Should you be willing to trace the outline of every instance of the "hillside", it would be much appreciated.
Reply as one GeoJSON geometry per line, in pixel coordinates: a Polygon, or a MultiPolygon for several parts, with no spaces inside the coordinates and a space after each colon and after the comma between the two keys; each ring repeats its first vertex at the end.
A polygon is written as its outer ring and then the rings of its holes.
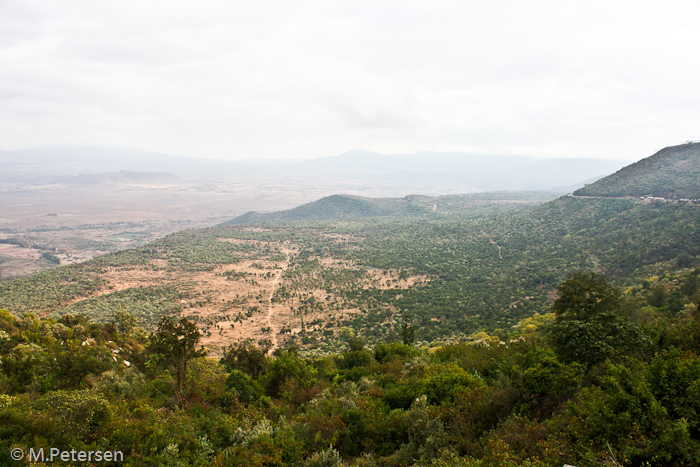
{"type": "Polygon", "coordinates": [[[370,217],[384,217],[394,215],[409,215],[424,211],[412,206],[410,199],[375,199],[363,197],[346,195],[333,195],[289,210],[270,213],[249,212],[220,225],[238,225],[243,224],[325,220],[338,219],[350,219],[370,217]]]}
{"type": "Polygon", "coordinates": [[[114,306],[133,313],[142,325],[151,328],[165,315],[183,315],[195,317],[213,349],[233,340],[250,339],[272,343],[273,348],[295,345],[307,350],[337,348],[343,326],[352,328],[373,343],[396,336],[399,320],[413,319],[419,336],[427,342],[448,337],[466,336],[481,330],[505,330],[535,313],[547,312],[555,286],[575,270],[596,270],[622,285],[635,281],[640,274],[681,258],[692,263],[700,252],[695,226],[700,224],[700,209],[690,204],[642,204],[630,199],[611,199],[564,197],[541,204],[546,195],[513,192],[456,196],[377,199],[336,195],[280,213],[247,215],[215,228],[182,231],[141,247],[99,257],[87,262],[0,284],[0,305],[19,315],[34,313],[43,316],[83,313],[97,320],[107,320],[114,306]]]}
{"type": "Polygon", "coordinates": [[[668,147],[647,158],[626,167],[613,174],[577,190],[574,194],[580,196],[638,197],[647,196],[675,199],[700,199],[700,143],[688,143],[680,145],[668,147]]]}
{"type": "Polygon", "coordinates": [[[700,465],[700,276],[699,207],[693,203],[644,202],[629,198],[565,196],[542,204],[525,197],[519,210],[512,193],[457,197],[381,199],[335,196],[299,208],[294,215],[279,213],[275,222],[184,230],[141,246],[0,284],[0,463],[8,466],[27,453],[65,449],[65,455],[87,453],[136,466],[166,466],[507,467],[700,465]]]}
{"type": "Polygon", "coordinates": [[[20,315],[34,313],[43,316],[81,313],[101,321],[109,320],[115,306],[134,314],[141,324],[151,329],[163,315],[184,315],[196,318],[210,348],[247,338],[280,346],[296,345],[303,349],[331,351],[339,346],[343,326],[353,328],[371,343],[396,338],[402,318],[414,321],[418,338],[424,342],[470,335],[481,330],[501,332],[527,317],[548,311],[556,285],[577,270],[594,270],[603,273],[620,285],[633,283],[640,274],[686,257],[693,263],[700,250],[694,225],[700,225],[700,208],[681,204],[642,204],[630,200],[563,197],[534,208],[500,216],[470,218],[454,216],[361,219],[231,226],[180,232],[144,246],[96,258],[85,263],[51,270],[23,279],[0,283],[0,306],[20,315]]]}
{"type": "Polygon", "coordinates": [[[514,467],[700,465],[700,405],[698,401],[700,322],[696,317],[700,280],[698,269],[676,264],[662,274],[644,278],[621,293],[600,276],[579,273],[560,285],[551,313],[536,315],[495,333],[480,332],[458,341],[415,342],[411,321],[401,319],[396,337],[368,346],[362,336],[344,327],[340,345],[330,354],[300,353],[294,346],[266,356],[267,344],[233,340],[220,358],[207,358],[196,327],[188,320],[162,321],[150,334],[134,326],[133,315],[115,305],[109,322],[99,323],[79,315],[17,318],[0,308],[0,421],[0,464],[15,465],[18,457],[60,452],[64,459],[92,457],[98,466],[105,457],[135,467],[171,466],[388,467],[514,467]],[[605,298],[602,306],[589,307],[585,322],[575,317],[589,303],[576,297],[582,292],[605,298]]]}
{"type": "Polygon", "coordinates": [[[358,219],[374,217],[402,217],[456,215],[468,217],[492,215],[536,205],[555,198],[557,192],[490,192],[481,194],[457,195],[449,195],[434,197],[411,195],[401,198],[371,198],[348,195],[333,195],[289,210],[267,213],[249,212],[220,225],[236,225],[264,223],[358,219]]]}

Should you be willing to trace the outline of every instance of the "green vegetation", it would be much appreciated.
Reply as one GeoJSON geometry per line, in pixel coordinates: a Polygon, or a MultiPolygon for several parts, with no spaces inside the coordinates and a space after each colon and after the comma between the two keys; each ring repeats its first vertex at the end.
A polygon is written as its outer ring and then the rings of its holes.
{"type": "Polygon", "coordinates": [[[437,197],[410,195],[403,198],[370,198],[347,195],[333,195],[289,210],[270,213],[249,212],[220,225],[233,225],[286,222],[355,219],[385,217],[437,217],[455,215],[462,217],[475,217],[487,215],[495,215],[515,211],[547,201],[557,197],[550,192],[493,192],[465,195],[448,195],[437,197]]]}
{"type": "MultiPolygon", "coordinates": [[[[255,225],[227,225],[196,231],[183,231],[143,246],[0,284],[0,328],[0,463],[9,465],[11,448],[121,450],[131,466],[434,466],[676,466],[700,465],[700,209],[692,203],[644,202],[632,199],[564,197],[526,210],[513,203],[497,204],[500,194],[481,202],[476,197],[408,197],[401,200],[372,200],[334,196],[316,204],[322,215],[309,217],[309,205],[295,212],[304,220],[255,225]],[[246,327],[255,340],[227,339],[225,332],[246,327]],[[205,347],[219,336],[219,360],[205,347]],[[275,312],[288,321],[273,322],[275,312]]],[[[668,148],[676,161],[697,146],[668,148]]]]}
{"type": "Polygon", "coordinates": [[[329,249],[330,254],[347,257],[367,266],[399,269],[429,276],[431,280],[424,286],[394,292],[369,289],[359,293],[368,300],[376,300],[377,306],[358,319],[361,332],[372,333],[379,319],[377,314],[382,304],[392,303],[412,317],[419,338],[429,340],[472,333],[481,330],[507,329],[520,320],[547,309],[551,294],[556,285],[574,271],[596,269],[620,284],[626,284],[638,274],[640,269],[663,263],[685,254],[694,257],[700,253],[700,245],[695,240],[696,225],[700,225],[700,211],[692,206],[670,205],[643,205],[624,200],[562,198],[527,212],[495,219],[454,221],[394,222],[367,224],[350,224],[346,232],[361,238],[355,248],[329,249]]]}
{"type": "Polygon", "coordinates": [[[666,148],[649,157],[622,169],[616,173],[578,190],[574,193],[581,196],[636,197],[658,197],[674,199],[700,199],[700,143],[695,142],[666,148]]]}
{"type": "MultiPolygon", "coordinates": [[[[417,218],[374,218],[338,221],[283,223],[272,226],[225,226],[195,231],[183,231],[144,246],[107,255],[79,265],[54,269],[23,279],[0,283],[0,305],[18,314],[83,313],[98,321],[106,321],[115,307],[131,312],[142,326],[152,330],[162,317],[206,307],[235,325],[262,312],[266,292],[222,301],[217,298],[215,285],[197,292],[192,274],[207,272],[253,286],[276,275],[280,264],[289,261],[271,301],[289,307],[302,322],[302,333],[292,334],[287,326],[279,329],[283,342],[330,353],[339,346],[339,328],[350,327],[372,345],[400,338],[402,321],[409,319],[418,342],[463,338],[482,331],[503,333],[522,320],[548,310],[556,285],[577,270],[593,270],[605,274],[615,286],[626,287],[678,260],[693,266],[700,251],[696,233],[700,224],[700,210],[693,205],[666,203],[643,204],[631,200],[564,197],[531,209],[505,215],[470,218],[444,216],[417,218]],[[129,278],[135,271],[175,274],[167,285],[148,283],[118,291],[107,288],[106,272],[114,270],[129,278]],[[253,262],[249,272],[230,269],[244,261],[253,262]]],[[[211,330],[215,322],[201,324],[211,330]]]]}
{"type": "Polygon", "coordinates": [[[9,465],[11,448],[49,448],[122,451],[127,466],[183,465],[196,466],[516,466],[679,465],[697,465],[700,461],[700,318],[696,304],[700,296],[700,269],[675,266],[659,276],[648,277],[622,292],[594,273],[572,275],[558,287],[559,297],[550,308],[555,321],[539,316],[523,321],[503,336],[484,333],[476,340],[422,347],[387,341],[370,349],[352,332],[345,333],[347,347],[343,352],[318,358],[304,358],[293,349],[278,350],[273,357],[247,342],[230,346],[220,361],[202,357],[197,328],[185,319],[176,322],[165,319],[149,337],[125,312],[116,313],[111,323],[96,323],[83,316],[39,319],[29,313],[21,319],[0,310],[0,462],[9,465]],[[607,353],[607,339],[585,343],[591,348],[600,347],[604,358],[581,359],[559,343],[562,322],[584,321],[585,316],[606,316],[646,343],[641,346],[619,346],[607,353]]]}
{"type": "Polygon", "coordinates": [[[183,317],[176,323],[166,316],[161,322],[157,331],[151,334],[148,349],[152,362],[167,369],[172,367],[176,376],[177,390],[180,395],[185,389],[188,362],[195,358],[206,356],[206,351],[197,348],[200,337],[199,331],[196,324],[183,317]]]}
{"type": "Polygon", "coordinates": [[[559,287],[560,296],[555,302],[553,307],[556,319],[551,331],[552,342],[555,350],[565,361],[582,363],[588,368],[607,359],[614,358],[621,354],[630,354],[637,350],[641,351],[647,343],[646,339],[638,332],[628,319],[618,316],[615,311],[619,309],[619,291],[609,285],[604,278],[591,274],[576,273],[559,287]]]}
{"type": "Polygon", "coordinates": [[[135,240],[139,240],[147,236],[148,234],[140,232],[125,232],[118,234],[107,237],[106,239],[110,241],[122,242],[126,242],[135,240]]]}
{"type": "Polygon", "coordinates": [[[111,318],[116,309],[137,316],[141,325],[151,329],[166,316],[175,316],[183,311],[179,301],[188,296],[171,286],[153,286],[132,288],[79,301],[62,308],[54,313],[58,315],[69,314],[90,316],[93,320],[105,322],[111,318]]]}
{"type": "Polygon", "coordinates": [[[27,313],[46,314],[60,308],[70,301],[79,297],[84,297],[91,294],[102,286],[103,282],[94,269],[79,265],[72,265],[53,269],[28,277],[0,283],[0,292],[2,307],[9,309],[20,316],[27,313]]]}

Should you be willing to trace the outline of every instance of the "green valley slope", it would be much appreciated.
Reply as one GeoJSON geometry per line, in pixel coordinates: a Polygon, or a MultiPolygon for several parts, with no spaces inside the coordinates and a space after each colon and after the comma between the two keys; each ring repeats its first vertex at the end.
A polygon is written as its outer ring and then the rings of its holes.
{"type": "Polygon", "coordinates": [[[626,167],[611,175],[578,190],[574,194],[578,196],[637,197],[648,196],[675,199],[700,199],[700,143],[687,143],[680,145],[665,148],[653,155],[626,167]]]}
{"type": "Polygon", "coordinates": [[[454,215],[462,217],[491,216],[537,205],[555,198],[561,193],[555,191],[517,192],[513,191],[431,197],[418,195],[411,195],[400,198],[372,198],[349,195],[334,195],[288,210],[268,213],[250,212],[223,223],[220,225],[237,225],[286,222],[359,219],[377,217],[432,217],[448,215],[454,215]]]}
{"type": "Polygon", "coordinates": [[[468,336],[483,329],[503,336],[510,327],[533,314],[548,312],[558,284],[575,271],[593,271],[604,274],[618,285],[629,285],[675,264],[696,264],[700,253],[700,208],[692,203],[668,203],[598,197],[563,197],[540,205],[507,213],[491,204],[472,203],[475,198],[439,197],[413,197],[385,200],[335,196],[265,219],[266,224],[226,225],[206,229],[182,231],[139,248],[106,255],[87,262],[0,284],[0,306],[18,315],[82,313],[107,322],[116,308],[131,312],[147,327],[152,328],[162,316],[182,314],[196,318],[208,344],[221,345],[247,338],[277,346],[297,345],[306,348],[337,349],[343,327],[352,327],[372,343],[395,339],[404,320],[413,322],[422,341],[468,336]]]}
{"type": "Polygon", "coordinates": [[[342,327],[352,327],[372,343],[395,339],[405,318],[414,323],[419,340],[428,341],[468,335],[481,330],[500,333],[533,314],[547,312],[557,285],[574,271],[598,271],[621,285],[636,283],[638,276],[665,268],[669,261],[695,262],[700,252],[700,210],[695,205],[664,203],[644,204],[629,200],[564,197],[527,211],[493,218],[382,218],[266,225],[225,226],[177,233],[142,247],[104,256],[79,265],[57,268],[37,275],[0,284],[0,307],[19,315],[81,313],[106,322],[118,307],[135,315],[143,325],[151,329],[163,315],[183,314],[197,318],[207,344],[221,345],[246,338],[308,348],[338,349],[342,327]]]}

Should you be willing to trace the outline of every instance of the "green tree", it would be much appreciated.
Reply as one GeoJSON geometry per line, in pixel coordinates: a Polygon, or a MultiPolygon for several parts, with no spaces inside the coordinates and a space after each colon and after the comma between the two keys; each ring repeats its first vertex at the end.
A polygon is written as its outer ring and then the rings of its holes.
{"type": "Polygon", "coordinates": [[[200,339],[200,333],[196,324],[183,317],[176,323],[168,317],[163,317],[158,329],[150,335],[149,349],[157,363],[172,366],[175,371],[178,391],[182,393],[185,388],[188,361],[194,358],[206,356],[206,350],[197,347],[200,339]]]}
{"type": "Polygon", "coordinates": [[[266,387],[267,394],[272,397],[279,397],[283,390],[283,386],[290,383],[299,388],[308,388],[314,383],[318,371],[292,351],[282,351],[278,352],[277,356],[272,362],[269,371],[266,375],[267,382],[266,387]]]}
{"type": "Polygon", "coordinates": [[[396,342],[391,343],[383,343],[376,346],[374,350],[374,357],[378,362],[383,363],[390,361],[393,358],[403,359],[415,356],[419,353],[419,350],[411,346],[396,342]]]}
{"type": "Polygon", "coordinates": [[[117,327],[120,333],[125,336],[130,335],[132,331],[138,323],[136,318],[130,313],[120,308],[114,310],[112,315],[113,321],[117,327]]]}
{"type": "Polygon", "coordinates": [[[594,273],[587,273],[576,272],[558,287],[560,297],[554,302],[553,307],[557,321],[568,320],[587,320],[604,313],[614,311],[619,307],[619,291],[610,285],[604,277],[594,273]]]}
{"type": "Polygon", "coordinates": [[[401,333],[402,337],[402,343],[405,345],[410,346],[414,344],[415,340],[415,330],[413,326],[404,318],[402,325],[402,329],[401,333]]]}
{"type": "Polygon", "coordinates": [[[268,358],[266,356],[268,348],[259,349],[248,342],[233,344],[223,350],[223,358],[219,361],[230,370],[239,370],[249,375],[253,378],[257,378],[266,371],[267,363],[268,358]]]}
{"type": "Polygon", "coordinates": [[[550,335],[554,349],[563,360],[569,362],[573,361],[585,364],[588,368],[597,363],[635,349],[643,348],[648,341],[630,321],[615,314],[619,308],[619,291],[608,283],[605,278],[594,273],[576,273],[560,285],[559,290],[560,296],[553,304],[555,319],[550,335]]]}
{"type": "Polygon", "coordinates": [[[56,386],[63,389],[79,388],[86,377],[90,375],[98,375],[114,367],[113,357],[109,350],[102,346],[82,345],[74,341],[68,341],[64,345],[57,347],[54,351],[54,355],[52,367],[56,386]]]}
{"type": "Polygon", "coordinates": [[[48,362],[48,357],[41,346],[33,343],[23,343],[14,347],[11,352],[3,356],[0,360],[0,370],[8,377],[8,381],[14,391],[20,392],[31,386],[39,387],[39,381],[46,370],[48,362]]]}
{"type": "Polygon", "coordinates": [[[239,370],[234,369],[230,373],[225,382],[226,389],[232,389],[236,391],[241,402],[248,403],[258,398],[262,395],[262,391],[258,384],[247,374],[239,370]]]}

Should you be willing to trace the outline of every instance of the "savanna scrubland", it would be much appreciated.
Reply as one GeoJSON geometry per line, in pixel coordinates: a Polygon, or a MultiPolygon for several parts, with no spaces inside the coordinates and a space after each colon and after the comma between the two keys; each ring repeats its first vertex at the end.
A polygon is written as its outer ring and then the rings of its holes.
{"type": "Polygon", "coordinates": [[[700,275],[698,231],[700,211],[694,202],[671,196],[661,199],[589,194],[505,209],[500,205],[460,213],[431,208],[413,215],[229,225],[179,231],[147,244],[0,283],[0,458],[8,464],[10,448],[49,448],[123,451],[126,465],[477,466],[697,465],[700,440],[700,275]]]}

